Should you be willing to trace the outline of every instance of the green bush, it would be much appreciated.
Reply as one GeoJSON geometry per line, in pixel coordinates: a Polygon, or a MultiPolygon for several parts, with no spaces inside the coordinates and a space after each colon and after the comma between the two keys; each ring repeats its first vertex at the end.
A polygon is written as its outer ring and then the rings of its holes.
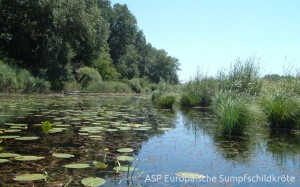
{"type": "Polygon", "coordinates": [[[96,84],[101,82],[102,81],[101,77],[99,73],[96,69],[89,67],[85,66],[87,67],[82,67],[77,70],[76,72],[78,76],[78,81],[82,86],[82,88],[87,88],[91,83],[96,84]]]}
{"type": "Polygon", "coordinates": [[[165,95],[161,95],[158,99],[156,104],[162,108],[166,108],[171,109],[176,100],[176,96],[172,94],[163,94],[165,95]]]}
{"type": "Polygon", "coordinates": [[[180,101],[180,105],[184,107],[198,106],[200,104],[200,100],[199,97],[195,96],[196,95],[183,94],[181,97],[180,101]]]}
{"type": "Polygon", "coordinates": [[[298,99],[285,92],[279,91],[276,92],[262,97],[262,101],[261,102],[264,108],[264,111],[266,114],[271,127],[276,128],[283,128],[292,129],[298,127],[300,122],[300,104],[298,99]]]}
{"type": "Polygon", "coordinates": [[[130,86],[133,91],[137,93],[140,93],[141,91],[141,87],[139,79],[133,78],[135,79],[131,79],[130,82],[130,86]]]}
{"type": "Polygon", "coordinates": [[[246,129],[247,125],[249,125],[252,119],[253,119],[252,114],[246,103],[247,103],[247,99],[244,97],[240,95],[230,92],[221,92],[217,94],[216,94],[213,99],[212,108],[213,112],[216,116],[217,124],[218,122],[221,126],[221,132],[226,135],[240,135],[244,133],[246,129]]]}
{"type": "Polygon", "coordinates": [[[44,80],[39,78],[33,77],[30,72],[24,69],[10,67],[10,66],[5,64],[4,62],[0,61],[0,92],[9,92],[7,93],[14,92],[27,92],[25,93],[32,92],[45,92],[49,91],[50,87],[50,82],[44,80]]]}

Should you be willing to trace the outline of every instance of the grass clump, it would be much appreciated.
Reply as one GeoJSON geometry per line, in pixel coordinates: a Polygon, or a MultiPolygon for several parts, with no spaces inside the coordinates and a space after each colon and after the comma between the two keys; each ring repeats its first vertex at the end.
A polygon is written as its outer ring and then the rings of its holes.
{"type": "Polygon", "coordinates": [[[235,63],[231,65],[230,70],[227,74],[224,72],[220,72],[218,77],[219,81],[219,88],[222,90],[229,90],[234,92],[252,95],[257,95],[261,92],[262,86],[262,82],[259,75],[259,64],[255,62],[257,61],[255,57],[251,57],[243,61],[241,58],[237,58],[236,62],[235,63]]]}
{"type": "Polygon", "coordinates": [[[198,74],[195,78],[184,85],[183,86],[182,91],[183,89],[183,93],[180,100],[180,105],[184,107],[188,107],[199,106],[206,107],[210,105],[212,101],[212,97],[217,90],[217,81],[215,78],[202,75],[204,74],[198,74]]]}
{"type": "Polygon", "coordinates": [[[262,97],[262,101],[261,102],[264,108],[264,112],[266,113],[269,123],[272,128],[277,128],[292,129],[298,127],[300,122],[300,104],[298,99],[285,92],[281,91],[278,91],[273,94],[271,94],[262,97]]]}
{"type": "Polygon", "coordinates": [[[250,110],[248,106],[247,105],[247,100],[245,97],[232,92],[220,92],[214,96],[212,104],[212,109],[214,113],[216,116],[217,121],[221,126],[221,130],[222,134],[227,135],[240,135],[244,133],[246,129],[247,125],[249,125],[252,119],[252,115],[250,110]]]}
{"type": "Polygon", "coordinates": [[[164,108],[171,109],[175,103],[176,101],[176,95],[172,94],[164,94],[162,95],[157,99],[156,104],[162,108],[164,108]]]}

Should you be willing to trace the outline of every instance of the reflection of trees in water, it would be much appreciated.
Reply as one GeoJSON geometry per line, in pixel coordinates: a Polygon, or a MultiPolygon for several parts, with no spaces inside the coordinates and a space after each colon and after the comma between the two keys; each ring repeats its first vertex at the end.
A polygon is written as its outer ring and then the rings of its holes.
{"type": "Polygon", "coordinates": [[[298,131],[280,130],[270,130],[268,139],[266,144],[267,148],[267,151],[273,154],[273,158],[275,159],[277,163],[281,165],[283,164],[287,165],[290,160],[292,162],[294,166],[300,166],[300,133],[298,129],[298,131]]]}
{"type": "Polygon", "coordinates": [[[207,134],[211,136],[215,146],[217,147],[217,151],[227,160],[233,161],[237,161],[241,163],[246,163],[249,161],[249,157],[254,148],[254,144],[248,136],[238,137],[230,137],[220,134],[218,126],[214,123],[213,116],[208,109],[193,109],[189,110],[182,110],[183,116],[183,121],[185,128],[189,131],[193,132],[194,136],[199,136],[207,134]],[[196,132],[202,132],[200,133],[194,133],[196,132]]]}
{"type": "Polygon", "coordinates": [[[254,147],[252,146],[250,141],[248,137],[232,137],[220,135],[216,134],[214,137],[214,141],[217,148],[217,151],[221,153],[226,160],[235,161],[239,162],[240,163],[248,163],[249,161],[249,157],[254,147]]]}

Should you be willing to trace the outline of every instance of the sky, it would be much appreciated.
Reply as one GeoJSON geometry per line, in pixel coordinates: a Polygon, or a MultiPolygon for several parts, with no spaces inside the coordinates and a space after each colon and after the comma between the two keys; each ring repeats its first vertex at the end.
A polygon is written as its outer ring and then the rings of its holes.
{"type": "Polygon", "coordinates": [[[230,66],[237,58],[246,59],[254,56],[259,63],[261,75],[274,73],[281,74],[281,75],[294,70],[300,68],[300,0],[184,0],[111,0],[112,4],[118,3],[122,4],[126,4],[137,20],[138,26],[144,33],[148,42],[158,49],[163,49],[167,51],[169,55],[178,58],[181,70],[178,73],[180,81],[186,81],[196,76],[198,71],[203,74],[212,76],[216,75],[219,70],[228,70],[230,66]]]}

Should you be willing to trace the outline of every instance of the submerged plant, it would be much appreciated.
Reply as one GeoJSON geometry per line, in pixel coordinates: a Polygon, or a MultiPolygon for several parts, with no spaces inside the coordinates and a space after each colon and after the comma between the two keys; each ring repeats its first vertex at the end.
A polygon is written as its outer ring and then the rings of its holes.
{"type": "Polygon", "coordinates": [[[252,116],[250,110],[247,105],[246,102],[246,98],[240,95],[236,94],[232,92],[220,92],[214,96],[212,106],[213,111],[216,116],[217,121],[221,126],[221,132],[226,135],[238,135],[243,134],[247,125],[251,122],[252,116]]]}
{"type": "Polygon", "coordinates": [[[264,111],[267,115],[270,126],[274,128],[286,128],[290,129],[295,128],[299,126],[300,120],[300,104],[297,98],[293,97],[286,93],[281,91],[278,91],[274,94],[268,95],[263,97],[261,102],[264,108],[264,111]]]}

